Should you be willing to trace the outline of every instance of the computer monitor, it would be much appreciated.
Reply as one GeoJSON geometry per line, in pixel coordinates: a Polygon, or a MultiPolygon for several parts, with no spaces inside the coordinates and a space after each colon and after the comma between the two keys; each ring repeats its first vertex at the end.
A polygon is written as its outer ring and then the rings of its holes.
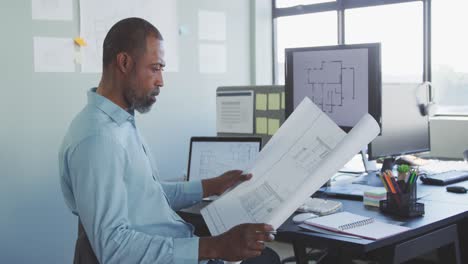
{"type": "Polygon", "coordinates": [[[427,104],[428,100],[428,90],[416,83],[384,83],[382,89],[382,134],[374,139],[369,145],[368,150],[369,160],[380,158],[394,157],[406,154],[425,152],[430,150],[429,125],[429,120],[427,115],[422,115],[418,107],[418,103],[427,104]]]}
{"type": "Polygon", "coordinates": [[[218,176],[229,170],[238,169],[244,169],[254,161],[260,151],[262,142],[260,137],[191,137],[188,164],[187,180],[189,181],[206,179],[218,176]]]}
{"type": "Polygon", "coordinates": [[[316,47],[294,48],[286,49],[285,54],[286,61],[285,78],[285,98],[286,118],[290,115],[300,102],[307,96],[336,122],[347,133],[360,119],[364,114],[370,113],[380,125],[381,117],[381,52],[379,43],[366,44],[344,45],[316,47]]]}

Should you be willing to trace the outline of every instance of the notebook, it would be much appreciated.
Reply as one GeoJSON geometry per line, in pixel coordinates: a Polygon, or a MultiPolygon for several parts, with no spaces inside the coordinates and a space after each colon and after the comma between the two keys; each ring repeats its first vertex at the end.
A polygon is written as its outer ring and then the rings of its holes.
{"type": "Polygon", "coordinates": [[[384,238],[409,230],[410,228],[397,225],[380,222],[372,218],[367,217],[347,212],[341,212],[317,218],[308,219],[303,223],[320,229],[314,229],[316,230],[323,229],[326,231],[331,231],[335,233],[355,236],[372,240],[376,240],[384,238]]]}

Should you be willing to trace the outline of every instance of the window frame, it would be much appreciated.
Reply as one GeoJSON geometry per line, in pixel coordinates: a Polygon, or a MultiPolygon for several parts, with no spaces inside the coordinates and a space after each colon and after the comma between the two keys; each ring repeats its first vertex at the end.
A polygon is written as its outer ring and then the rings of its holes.
{"type": "MultiPolygon", "coordinates": [[[[337,41],[338,45],[346,44],[345,37],[345,11],[349,9],[395,4],[399,4],[413,2],[423,2],[423,62],[423,81],[431,81],[432,78],[431,73],[431,0],[338,0],[321,3],[280,8],[276,8],[276,0],[272,0],[272,20],[273,66],[273,83],[277,83],[278,78],[277,73],[277,37],[277,18],[331,11],[336,11],[337,15],[337,41]]],[[[429,90],[429,96],[432,100],[432,94],[429,90]]]]}

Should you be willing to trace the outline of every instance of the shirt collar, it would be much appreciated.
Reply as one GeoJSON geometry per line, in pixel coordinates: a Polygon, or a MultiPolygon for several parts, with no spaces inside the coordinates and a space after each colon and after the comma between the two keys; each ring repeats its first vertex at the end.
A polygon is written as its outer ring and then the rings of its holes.
{"type": "Polygon", "coordinates": [[[87,93],[88,100],[88,104],[95,106],[106,114],[115,122],[116,122],[119,126],[126,121],[130,121],[133,124],[135,124],[134,113],[132,110],[131,113],[126,111],[108,99],[96,93],[97,88],[91,88],[87,93]]]}

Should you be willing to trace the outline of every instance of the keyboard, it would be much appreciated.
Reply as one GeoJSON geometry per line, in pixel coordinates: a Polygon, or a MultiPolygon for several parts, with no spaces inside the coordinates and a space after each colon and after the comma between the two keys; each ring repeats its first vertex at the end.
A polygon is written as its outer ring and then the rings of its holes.
{"type": "Polygon", "coordinates": [[[420,171],[424,172],[430,175],[444,172],[453,171],[468,171],[468,163],[463,161],[454,161],[432,160],[427,160],[427,163],[421,166],[419,166],[420,171]]]}
{"type": "Polygon", "coordinates": [[[434,185],[438,185],[442,186],[468,180],[468,171],[465,171],[453,170],[451,171],[443,172],[439,173],[423,175],[420,177],[421,181],[425,184],[434,185]]]}
{"type": "Polygon", "coordinates": [[[310,212],[321,216],[331,214],[337,212],[341,210],[343,206],[341,202],[316,198],[308,198],[303,205],[300,206],[297,210],[297,211],[302,212],[310,212]]]}

